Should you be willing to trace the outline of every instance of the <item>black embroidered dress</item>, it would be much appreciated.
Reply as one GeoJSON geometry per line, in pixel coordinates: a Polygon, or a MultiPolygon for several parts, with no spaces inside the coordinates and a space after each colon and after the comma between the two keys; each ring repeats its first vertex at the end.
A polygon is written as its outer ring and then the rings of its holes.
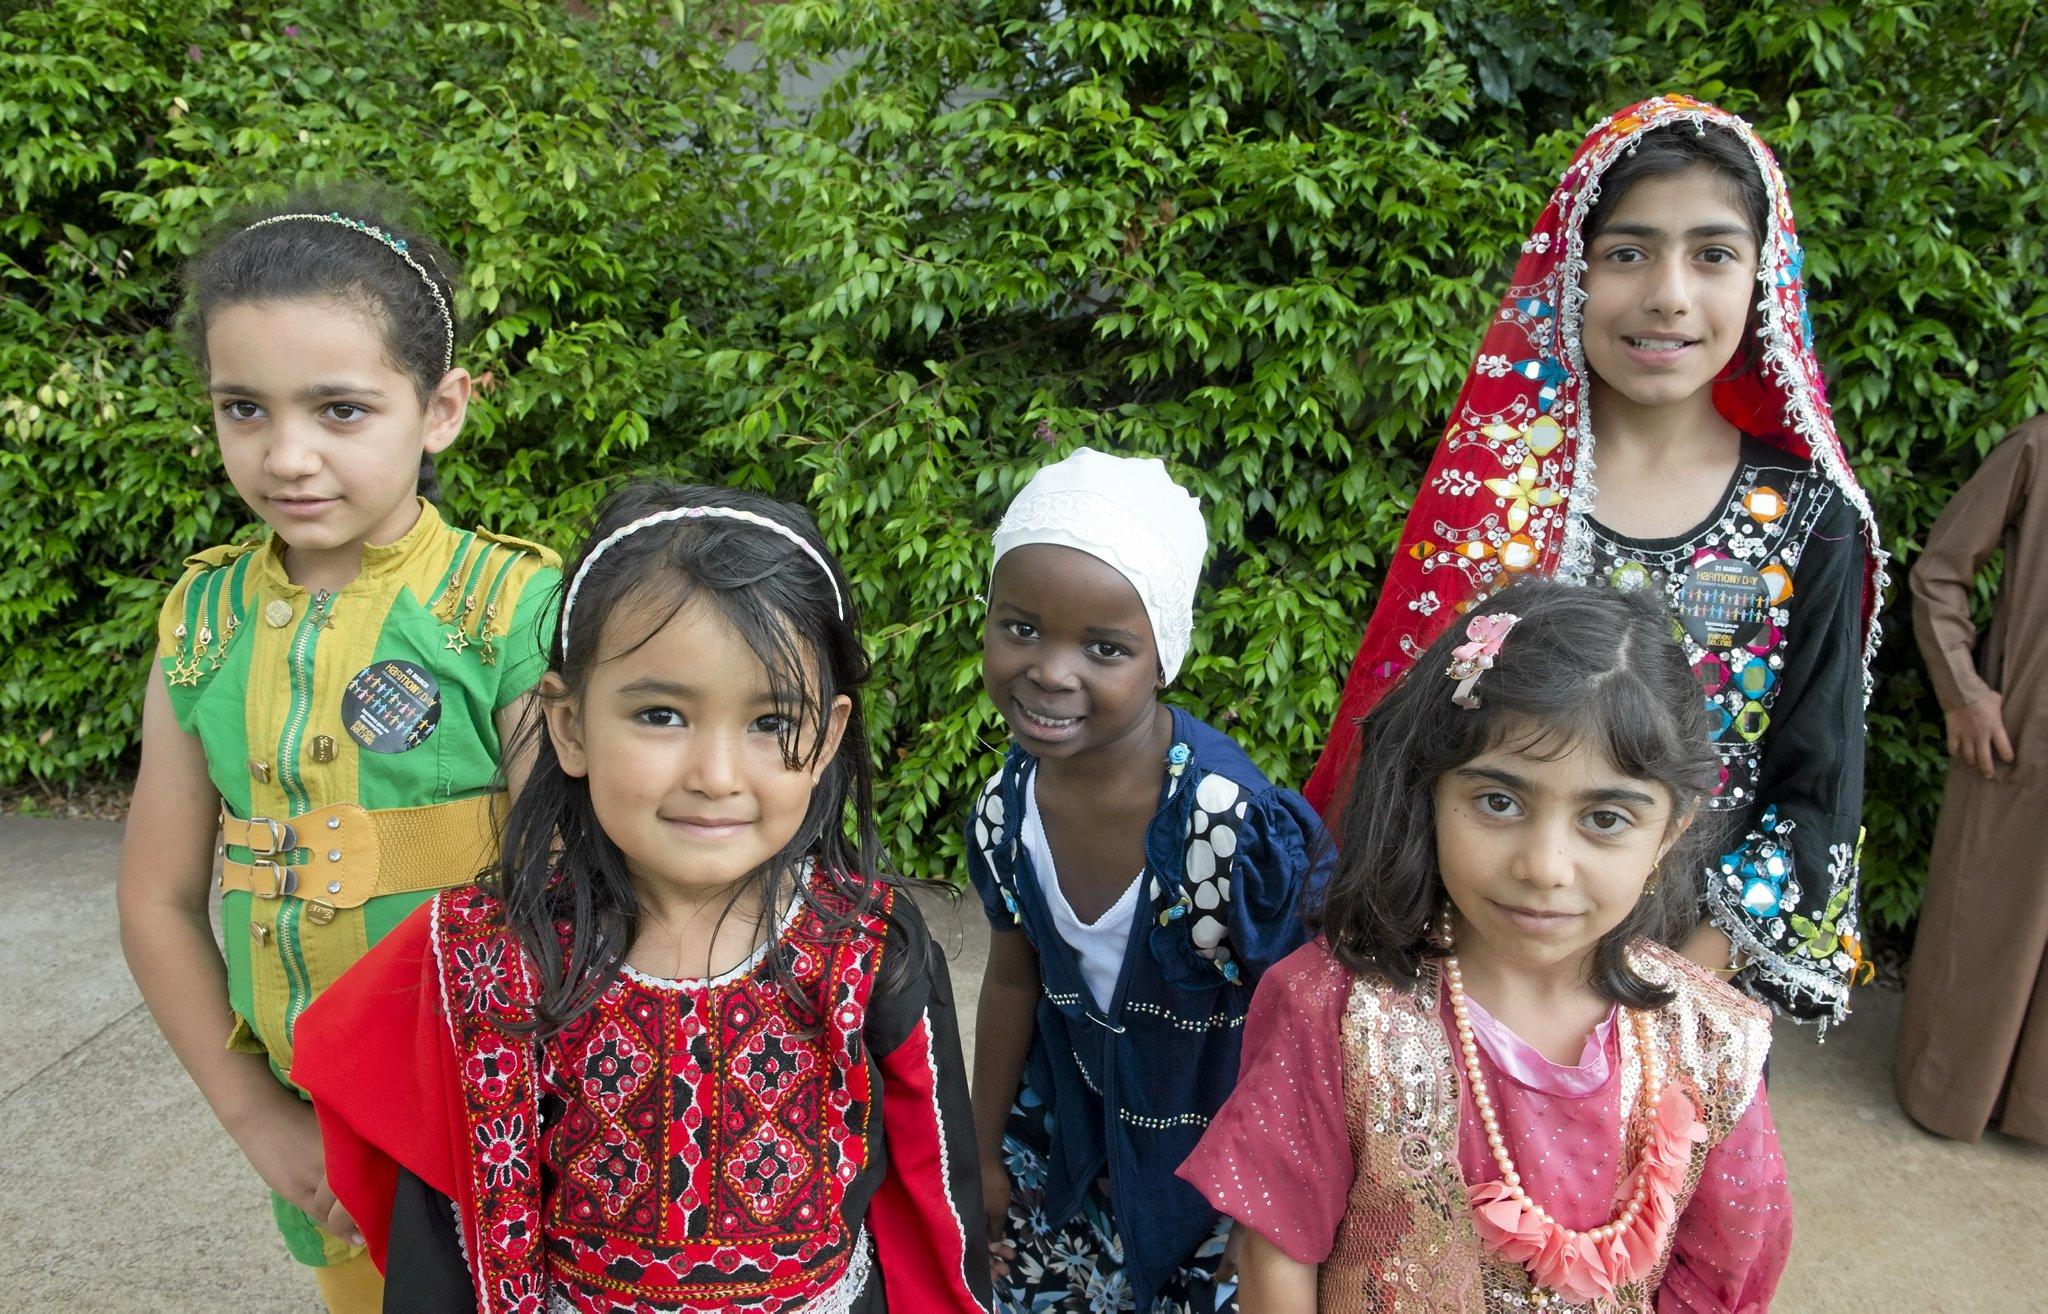
{"type": "Polygon", "coordinates": [[[1677,630],[1707,699],[1724,776],[1706,809],[1723,826],[1722,856],[1705,872],[1704,911],[1749,962],[1736,982],[1783,1012],[1804,1021],[1838,1021],[1861,960],[1856,896],[1863,771],[1861,580],[1866,556],[1857,512],[1809,462],[1748,436],[1720,509],[1685,535],[1653,540],[1625,537],[1590,519],[1590,582],[1660,590],[1674,610],[1677,630]]]}

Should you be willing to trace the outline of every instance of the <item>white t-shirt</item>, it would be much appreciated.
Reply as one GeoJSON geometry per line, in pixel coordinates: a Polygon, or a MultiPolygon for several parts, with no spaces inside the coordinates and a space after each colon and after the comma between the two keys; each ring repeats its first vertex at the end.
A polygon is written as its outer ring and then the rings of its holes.
{"type": "Polygon", "coordinates": [[[1025,793],[1021,838],[1036,874],[1058,934],[1078,955],[1080,972],[1098,1011],[1106,1011],[1114,998],[1143,881],[1142,868],[1115,903],[1093,923],[1083,922],[1071,908],[1060,887],[1053,857],[1035,797],[1036,776],[1034,772],[1025,793]]]}

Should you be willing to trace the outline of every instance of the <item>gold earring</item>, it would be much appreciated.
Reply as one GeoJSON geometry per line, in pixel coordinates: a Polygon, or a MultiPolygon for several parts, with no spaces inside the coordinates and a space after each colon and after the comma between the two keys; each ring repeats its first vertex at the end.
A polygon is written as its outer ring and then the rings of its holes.
{"type": "Polygon", "coordinates": [[[1653,896],[1657,893],[1659,886],[1658,872],[1654,867],[1650,874],[1642,893],[1645,898],[1653,896]]]}

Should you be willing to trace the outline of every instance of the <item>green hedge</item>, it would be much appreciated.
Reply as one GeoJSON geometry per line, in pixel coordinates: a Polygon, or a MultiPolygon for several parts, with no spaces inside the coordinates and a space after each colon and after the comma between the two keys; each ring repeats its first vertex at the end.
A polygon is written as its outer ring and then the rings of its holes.
{"type": "MultiPolygon", "coordinates": [[[[956,869],[955,816],[1001,740],[978,690],[978,606],[989,528],[1030,469],[1079,442],[1165,455],[1203,494],[1217,548],[1180,697],[1233,727],[1264,767],[1297,780],[1312,760],[1409,495],[1528,226],[1585,127],[1605,111],[1659,90],[1688,89],[1752,117],[1793,178],[1836,410],[1904,574],[1915,540],[1991,441],[2048,402],[2048,31],[2025,3],[1650,3],[1064,4],[796,2],[720,14],[538,3],[161,7],[99,0],[13,9],[0,45],[0,405],[8,438],[0,505],[26,509],[0,576],[0,779],[64,782],[117,769],[130,753],[151,612],[183,549],[232,535],[240,510],[216,473],[201,402],[166,337],[174,262],[223,203],[306,178],[371,171],[414,191],[473,271],[464,306],[483,326],[465,361],[494,380],[446,471],[453,514],[565,541],[596,496],[636,467],[743,482],[810,502],[850,565],[882,672],[873,719],[886,768],[885,831],[913,870],[956,869]]],[[[1879,923],[1911,918],[1942,771],[1938,724],[1895,583],[1871,738],[1867,892],[1879,923]]]]}

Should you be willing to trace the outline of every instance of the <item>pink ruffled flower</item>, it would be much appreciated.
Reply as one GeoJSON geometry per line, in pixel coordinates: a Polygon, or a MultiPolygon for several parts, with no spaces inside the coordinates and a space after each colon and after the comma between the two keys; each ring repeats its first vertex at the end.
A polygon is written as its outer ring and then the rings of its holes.
{"type": "Polygon", "coordinates": [[[1609,1300],[1622,1285],[1646,1278],[1663,1251],[1665,1240],[1676,1220],[1676,1196],[1688,1173],[1694,1145],[1707,1141],[1707,1131],[1686,1091],[1671,1085],[1660,1096],[1636,1175],[1624,1177],[1617,1187],[1616,1205],[1624,1204],[1639,1179],[1646,1187],[1644,1203],[1629,1227],[1602,1239],[1567,1229],[1518,1199],[1502,1180],[1475,1187],[1469,1193],[1476,1229],[1487,1248],[1525,1267],[1539,1284],[1582,1301],[1609,1300]]]}
{"type": "Polygon", "coordinates": [[[1453,666],[1466,666],[1475,671],[1492,669],[1505,640],[1519,621],[1519,616],[1507,613],[1490,613],[1472,617],[1467,626],[1468,642],[1455,648],[1452,653],[1453,666]]]}

